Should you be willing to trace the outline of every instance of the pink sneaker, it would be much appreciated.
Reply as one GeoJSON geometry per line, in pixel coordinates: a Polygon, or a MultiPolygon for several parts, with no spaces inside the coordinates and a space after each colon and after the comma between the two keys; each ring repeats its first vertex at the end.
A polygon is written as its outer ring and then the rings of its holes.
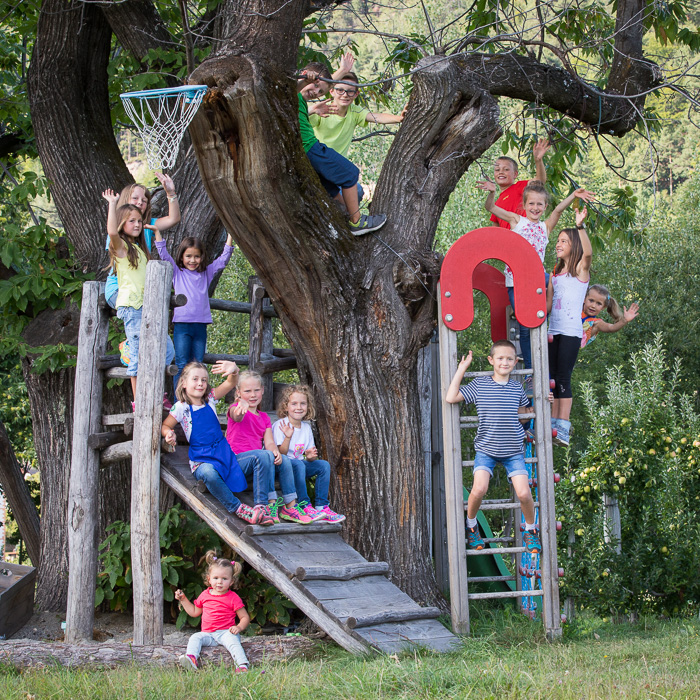
{"type": "Polygon", "coordinates": [[[323,513],[312,506],[306,501],[301,501],[298,505],[309,518],[313,521],[317,521],[326,519],[323,513]]]}
{"type": "Polygon", "coordinates": [[[279,518],[285,520],[304,525],[313,522],[309,516],[305,514],[299,504],[289,507],[285,506],[279,509],[279,518]]]}
{"type": "Polygon", "coordinates": [[[236,511],[236,515],[240,518],[249,523],[254,524],[258,524],[260,517],[260,510],[257,511],[249,506],[245,504],[241,503],[236,511]]]}
{"type": "Polygon", "coordinates": [[[320,509],[316,509],[324,516],[325,521],[330,522],[341,522],[345,520],[346,516],[335,512],[330,509],[328,505],[327,505],[320,509]]]}
{"type": "Polygon", "coordinates": [[[240,666],[235,668],[235,673],[247,673],[249,669],[248,668],[247,666],[240,666]]]}
{"type": "Polygon", "coordinates": [[[199,670],[199,665],[197,657],[193,656],[194,655],[182,654],[178,659],[181,666],[182,666],[187,670],[199,670]]]}
{"type": "Polygon", "coordinates": [[[173,406],[169,399],[168,394],[164,392],[163,399],[163,407],[167,410],[169,411],[173,406]]]}
{"type": "Polygon", "coordinates": [[[273,525],[275,522],[271,516],[268,507],[263,504],[258,504],[253,507],[253,512],[257,514],[257,518],[256,523],[262,526],[266,526],[273,525]]]}

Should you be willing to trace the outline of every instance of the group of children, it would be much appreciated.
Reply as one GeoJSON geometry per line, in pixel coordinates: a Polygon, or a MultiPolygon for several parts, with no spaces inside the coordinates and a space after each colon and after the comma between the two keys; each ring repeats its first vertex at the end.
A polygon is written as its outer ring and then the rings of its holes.
{"type": "MultiPolygon", "coordinates": [[[[467,505],[467,541],[470,548],[483,550],[484,544],[477,523],[477,515],[496,463],[503,464],[520,504],[525,521],[523,539],[527,552],[542,552],[524,456],[524,429],[517,415],[529,411],[530,402],[524,386],[510,377],[518,360],[515,345],[506,339],[493,344],[488,359],[494,373],[487,377],[478,377],[465,386],[459,386],[472,360],[472,352],[462,359],[445,395],[448,403],[464,402],[476,404],[479,423],[474,445],[473,483],[467,505]]],[[[551,419],[554,438],[559,444],[568,445],[572,402],[571,377],[579,349],[593,341],[599,332],[615,332],[635,318],[639,308],[636,303],[622,310],[604,285],[589,286],[592,248],[585,226],[586,206],[575,210],[575,227],[563,229],[559,234],[555,246],[557,262],[551,275],[546,275],[549,322],[549,374],[555,386],[549,398],[553,405],[551,419]],[[613,317],[613,323],[608,323],[597,317],[604,308],[613,317]]],[[[488,193],[485,206],[495,224],[519,234],[531,244],[543,263],[549,237],[564,210],[576,199],[588,202],[595,196],[581,187],[571,193],[543,220],[550,199],[544,184],[546,176],[543,158],[550,145],[544,140],[539,140],[533,150],[539,180],[517,181],[517,164],[512,158],[498,157],[494,168],[495,182],[484,180],[476,184],[488,193]],[[500,197],[495,201],[495,193],[500,189],[500,197]]],[[[525,369],[531,369],[530,329],[521,325],[519,336],[525,369]]],[[[517,294],[511,272],[506,264],[505,276],[511,307],[517,294]]]]}

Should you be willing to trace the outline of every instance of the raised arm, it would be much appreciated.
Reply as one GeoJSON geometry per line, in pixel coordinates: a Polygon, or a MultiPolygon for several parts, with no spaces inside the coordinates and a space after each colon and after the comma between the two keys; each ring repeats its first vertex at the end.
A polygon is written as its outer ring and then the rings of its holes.
{"type": "Polygon", "coordinates": [[[341,59],[339,67],[332,75],[333,80],[341,80],[347,73],[352,71],[355,61],[354,54],[348,48],[341,59]]]}
{"type": "Polygon", "coordinates": [[[163,187],[167,195],[169,208],[167,216],[161,217],[156,220],[156,226],[162,230],[166,230],[178,224],[181,220],[181,215],[178,197],[175,190],[172,178],[168,175],[156,172],[155,174],[163,187]]]}
{"type": "Polygon", "coordinates": [[[614,323],[608,323],[602,320],[596,320],[594,327],[597,333],[599,332],[610,333],[618,331],[630,322],[635,319],[639,311],[639,305],[635,302],[628,308],[623,306],[623,317],[618,321],[614,323]]]}
{"type": "Polygon", "coordinates": [[[103,198],[108,202],[107,231],[112,245],[117,254],[122,253],[119,257],[123,257],[126,247],[118,233],[117,204],[119,197],[113,190],[107,189],[102,194],[103,198]]]}
{"type": "Polygon", "coordinates": [[[543,159],[546,152],[550,149],[551,145],[548,139],[539,139],[535,144],[533,148],[533,153],[536,169],[536,179],[540,181],[544,184],[546,183],[546,170],[543,159]]]}
{"type": "Polygon", "coordinates": [[[224,361],[220,360],[213,365],[211,370],[213,374],[222,374],[227,378],[218,386],[213,389],[214,398],[218,400],[234,389],[235,389],[238,383],[239,370],[235,362],[231,361],[224,361]]]}
{"type": "Polygon", "coordinates": [[[471,364],[473,357],[472,351],[469,351],[467,357],[463,356],[460,362],[446,393],[445,399],[447,402],[452,404],[464,401],[464,398],[460,391],[460,386],[465,373],[471,364]]]}
{"type": "Polygon", "coordinates": [[[381,124],[393,124],[400,123],[404,120],[407,110],[407,105],[405,105],[399,114],[385,113],[378,113],[368,112],[365,118],[366,122],[381,124]]]}
{"type": "Polygon", "coordinates": [[[495,205],[495,200],[496,184],[488,180],[477,181],[476,186],[479,188],[488,192],[487,198],[484,204],[484,208],[498,218],[508,222],[512,226],[516,225],[520,219],[519,215],[495,205]]]}
{"type": "Polygon", "coordinates": [[[556,226],[563,212],[573,201],[577,197],[581,199],[585,202],[591,201],[595,196],[593,193],[589,192],[583,188],[578,188],[558,204],[547,219],[545,223],[546,224],[548,233],[550,233],[556,226]]]}
{"type": "MultiPolygon", "coordinates": [[[[583,250],[583,256],[575,272],[577,278],[590,278],[590,269],[592,258],[592,246],[584,225],[584,221],[588,212],[584,205],[583,211],[576,210],[576,227],[578,230],[583,250]]],[[[586,281],[585,279],[580,281],[586,281]]]]}

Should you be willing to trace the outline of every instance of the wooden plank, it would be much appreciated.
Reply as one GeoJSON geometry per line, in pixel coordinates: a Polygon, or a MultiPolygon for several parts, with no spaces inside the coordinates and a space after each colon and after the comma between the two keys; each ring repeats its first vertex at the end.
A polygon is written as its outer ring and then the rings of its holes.
{"type": "MultiPolygon", "coordinates": [[[[251,305],[250,303],[225,300],[210,298],[210,309],[220,310],[238,313],[250,314],[251,310],[251,305]]],[[[272,306],[264,307],[263,315],[269,318],[271,318],[279,316],[272,306]]]]}
{"type": "MultiPolygon", "coordinates": [[[[254,536],[276,536],[282,534],[295,535],[299,533],[299,525],[287,522],[282,522],[273,526],[247,525],[245,529],[246,534],[254,536]]],[[[327,521],[318,521],[304,526],[304,533],[321,533],[325,534],[342,531],[343,522],[332,523],[327,521]]]]}
{"type": "MultiPolygon", "coordinates": [[[[304,552],[313,554],[340,553],[354,553],[359,559],[352,563],[365,563],[366,559],[360,555],[342,539],[338,533],[305,533],[276,535],[274,533],[265,538],[265,548],[272,553],[291,553],[304,552]]],[[[302,530],[306,526],[296,525],[297,530],[302,530]]]]}
{"type": "Polygon", "coordinates": [[[133,586],[134,645],[162,644],[163,632],[163,586],[160,561],[159,526],[158,510],[160,489],[160,451],[163,395],[164,391],[164,363],[169,315],[169,303],[173,272],[170,264],[153,259],[147,265],[144,298],[149,301],[143,308],[139,354],[139,369],[136,389],[132,459],[131,520],[131,551],[133,586]]]}
{"type": "Polygon", "coordinates": [[[99,450],[124,441],[127,439],[123,432],[115,431],[109,432],[99,432],[90,434],[87,443],[89,448],[99,450]]]}
{"type": "Polygon", "coordinates": [[[299,580],[308,581],[322,579],[326,580],[330,579],[346,581],[355,578],[378,574],[388,575],[389,571],[389,565],[385,562],[366,562],[368,563],[355,564],[340,566],[316,566],[298,567],[295,573],[296,578],[299,580]]]}
{"type": "Polygon", "coordinates": [[[517,590],[513,591],[502,591],[470,594],[468,599],[491,599],[510,598],[533,597],[542,596],[543,592],[542,590],[517,590]]]}
{"type": "MultiPolygon", "coordinates": [[[[271,373],[265,374],[261,356],[263,352],[272,355],[273,347],[272,327],[270,318],[264,316],[264,309],[270,305],[270,300],[266,297],[264,287],[261,280],[255,276],[250,276],[248,282],[248,289],[251,305],[249,335],[249,368],[263,374],[263,385],[264,393],[260,406],[262,410],[268,411],[272,409],[273,387],[273,378],[271,373]]],[[[279,362],[279,360],[272,360],[272,362],[279,362]]]]}
{"type": "Polygon", "coordinates": [[[89,434],[99,432],[102,408],[103,381],[95,360],[103,352],[107,342],[109,317],[99,309],[99,298],[104,296],[104,283],[86,282],[83,286],[83,293],[75,376],[75,391],[72,436],[72,453],[67,510],[69,566],[66,623],[66,640],[75,643],[82,640],[91,640],[94,617],[94,600],[98,552],[97,548],[98,516],[99,453],[88,446],[89,434]]]}
{"type": "Polygon", "coordinates": [[[132,458],[133,448],[133,440],[127,440],[107,447],[101,452],[100,459],[100,463],[104,465],[132,458]]]}
{"type": "Polygon", "coordinates": [[[456,334],[446,327],[442,320],[442,293],[450,294],[449,290],[442,291],[438,283],[438,322],[440,345],[440,374],[441,392],[440,399],[442,409],[445,483],[446,521],[448,548],[451,616],[453,630],[458,634],[469,634],[469,617],[467,567],[465,539],[465,523],[463,503],[463,488],[461,462],[461,438],[458,406],[449,404],[445,400],[445,396],[458,362],[456,334]]]}
{"type": "Polygon", "coordinates": [[[123,413],[117,414],[103,415],[101,420],[102,426],[123,426],[126,419],[131,417],[133,419],[133,413],[123,413]]]}
{"type": "Polygon", "coordinates": [[[425,608],[417,607],[405,611],[397,608],[387,609],[379,613],[352,616],[346,619],[346,625],[353,629],[372,626],[390,622],[400,622],[414,620],[436,619],[441,615],[441,611],[437,608],[425,608]]]}
{"type": "Polygon", "coordinates": [[[388,596],[393,596],[397,602],[411,603],[415,604],[411,598],[383,575],[375,574],[365,577],[346,580],[318,579],[304,582],[307,589],[314,593],[318,600],[326,600],[388,596]]]}
{"type": "Polygon", "coordinates": [[[385,623],[356,629],[357,633],[378,649],[387,654],[422,647],[437,651],[444,652],[454,651],[460,648],[462,641],[436,620],[417,620],[395,623],[385,623]]]}

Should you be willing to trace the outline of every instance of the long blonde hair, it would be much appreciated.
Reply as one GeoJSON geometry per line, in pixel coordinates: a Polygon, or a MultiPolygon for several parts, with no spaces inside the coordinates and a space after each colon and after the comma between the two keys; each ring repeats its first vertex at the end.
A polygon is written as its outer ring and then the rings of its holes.
{"type": "MultiPolygon", "coordinates": [[[[175,392],[177,400],[187,404],[192,405],[192,402],[185,389],[185,384],[190,373],[196,369],[201,369],[207,371],[207,377],[208,379],[208,371],[205,365],[197,361],[193,361],[185,365],[180,376],[175,392]]],[[[204,400],[206,405],[207,398],[212,390],[210,383],[207,379],[207,384],[204,395],[204,400]]]]}
{"type": "MultiPolygon", "coordinates": [[[[131,212],[137,212],[143,222],[143,216],[140,209],[136,206],[131,204],[127,204],[117,208],[116,213],[118,222],[117,231],[119,236],[124,243],[126,248],[127,254],[126,256],[130,266],[134,269],[138,268],[139,257],[138,252],[139,248],[144,254],[147,260],[151,260],[151,256],[146,245],[143,226],[138,237],[135,238],[127,235],[123,232],[124,226],[131,212]]],[[[110,237],[109,252],[110,263],[106,269],[116,269],[117,252],[110,237]]]]}

